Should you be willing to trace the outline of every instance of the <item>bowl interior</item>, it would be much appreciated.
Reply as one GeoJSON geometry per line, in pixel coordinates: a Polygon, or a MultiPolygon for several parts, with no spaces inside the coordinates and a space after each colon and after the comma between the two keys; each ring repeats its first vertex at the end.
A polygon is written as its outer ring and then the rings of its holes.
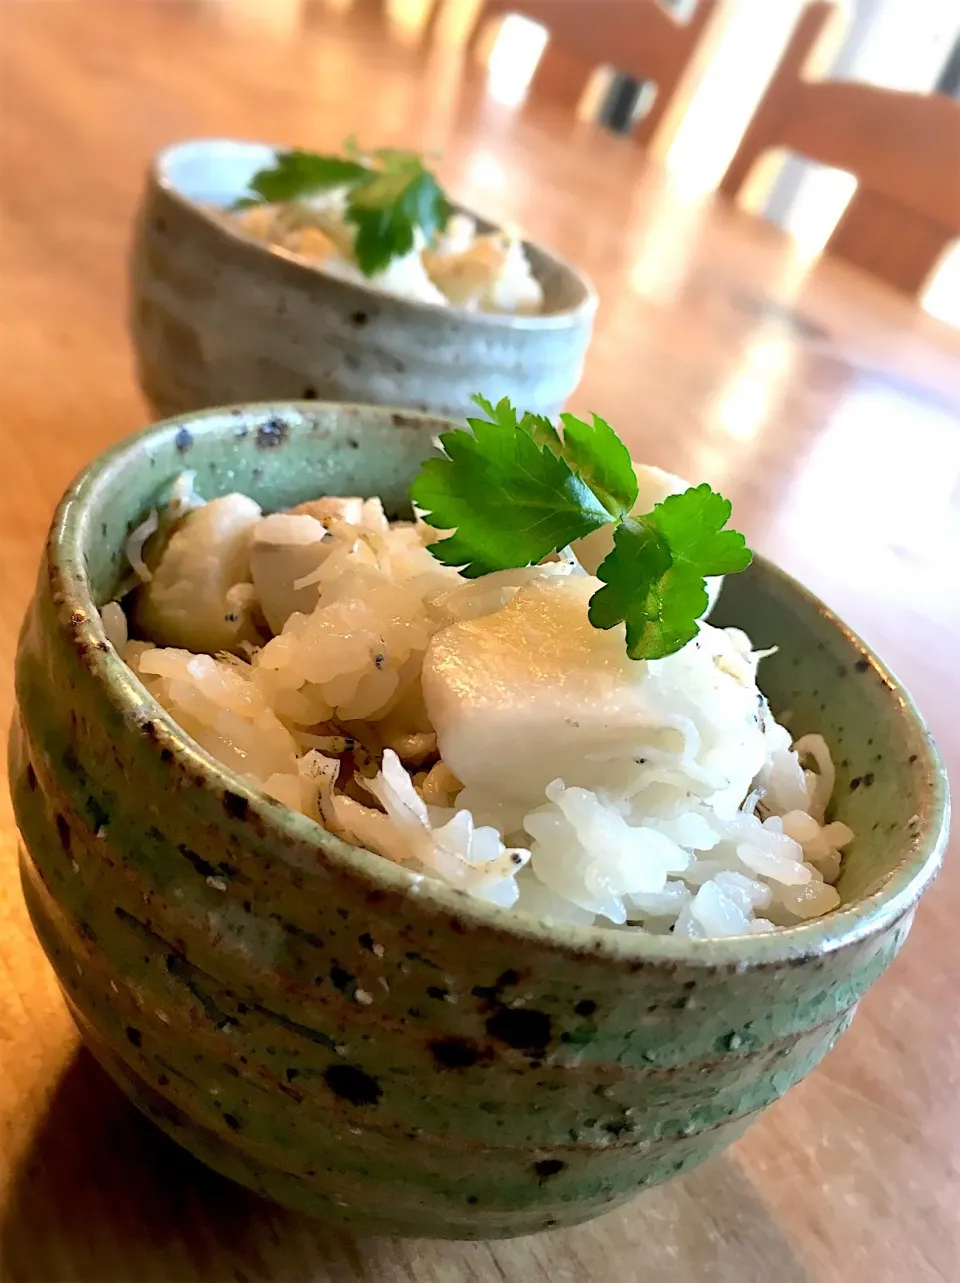
{"type": "Polygon", "coordinates": [[[277,149],[265,143],[211,139],[190,141],[170,147],[158,157],[157,172],[162,182],[172,187],[196,204],[228,206],[245,192],[254,173],[273,164],[277,149]]]}
{"type": "MultiPolygon", "coordinates": [[[[255,172],[274,163],[277,147],[263,142],[225,139],[196,139],[172,145],[159,154],[155,162],[157,178],[163,187],[198,207],[206,217],[208,206],[227,207],[247,191],[249,182],[255,172]]],[[[534,274],[543,289],[543,312],[532,316],[503,313],[469,313],[471,320],[484,325],[509,324],[511,328],[536,329],[547,324],[593,316],[597,301],[593,287],[586,277],[542,246],[523,241],[534,274]]],[[[494,231],[496,225],[482,216],[454,203],[454,208],[476,219],[480,232],[494,231]]],[[[295,258],[307,270],[323,273],[323,266],[295,258]]],[[[267,252],[287,254],[253,240],[267,252]]],[[[437,304],[418,302],[416,306],[435,309],[437,304]]],[[[245,240],[250,239],[238,228],[235,234],[245,240]]]]}
{"type": "MultiPolygon", "coordinates": [[[[825,919],[770,936],[751,936],[748,951],[761,957],[794,947],[824,948],[867,930],[877,916],[896,916],[915,899],[933,875],[945,844],[948,806],[945,776],[930,737],[904,691],[857,637],[808,592],[759,556],[749,571],[727,580],[712,622],[744,628],[757,646],[780,648],[761,665],[761,683],[777,716],[786,719],[793,735],[821,732],[831,749],[838,774],[831,816],[847,822],[857,833],[838,886],[845,906],[825,919]]],[[[173,478],[184,469],[195,470],[197,489],[207,498],[238,490],[252,495],[269,512],[321,494],[380,494],[390,514],[408,514],[408,488],[421,460],[432,452],[435,433],[450,425],[427,416],[376,408],[304,403],[240,407],[206,411],[162,424],[122,443],[93,463],[68,496],[55,525],[53,551],[82,605],[110,600],[123,573],[124,545],[129,532],[165,495],[173,478]]],[[[568,928],[561,934],[586,946],[605,936],[614,948],[673,954],[702,944],[591,928],[568,928]]],[[[502,924],[506,915],[471,901],[465,911],[462,896],[437,886],[430,893],[438,902],[502,924]]],[[[735,956],[737,941],[705,942],[720,956],[735,956]]]]}
{"type": "Polygon", "coordinates": [[[916,849],[922,827],[933,817],[934,782],[930,777],[930,740],[908,698],[877,658],[819,601],[782,572],[758,559],[745,574],[727,577],[711,623],[744,629],[758,649],[777,647],[777,652],[760,663],[759,678],[776,718],[787,725],[794,738],[815,733],[824,736],[836,769],[836,783],[827,819],[843,820],[857,836],[846,852],[837,888],[845,905],[864,898],[881,888],[909,851],[916,849]]]}

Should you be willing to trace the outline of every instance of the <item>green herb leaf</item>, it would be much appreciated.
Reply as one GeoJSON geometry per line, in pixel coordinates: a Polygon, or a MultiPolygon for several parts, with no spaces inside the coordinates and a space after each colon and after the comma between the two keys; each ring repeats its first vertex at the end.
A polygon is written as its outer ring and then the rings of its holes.
{"type": "MultiPolygon", "coordinates": [[[[338,187],[354,184],[368,176],[370,170],[355,161],[333,156],[324,156],[296,149],[276,153],[275,164],[254,174],[248,185],[250,190],[263,201],[270,203],[290,202],[338,187]]],[[[243,202],[258,203],[253,198],[243,197],[243,202]]],[[[242,207],[238,201],[233,208],[242,207]]]]}
{"type": "Polygon", "coordinates": [[[480,394],[476,394],[471,398],[484,412],[490,420],[526,433],[539,445],[548,447],[554,455],[563,456],[563,445],[557,429],[548,417],[528,411],[518,418],[517,412],[507,398],[502,398],[496,407],[480,394]]]}
{"type": "Polygon", "coordinates": [[[249,191],[230,207],[237,211],[256,204],[293,202],[339,187],[348,187],[345,219],[356,227],[355,256],[362,272],[369,277],[385,269],[393,259],[413,250],[419,229],[429,243],[448,221],[452,208],[438,183],[416,154],[385,147],[364,156],[353,137],[344,145],[344,156],[326,156],[300,150],[276,152],[275,165],[256,172],[249,183],[249,191]]]}
{"type": "Polygon", "coordinates": [[[746,546],[744,536],[736,531],[723,529],[732,514],[731,502],[712,490],[708,484],[704,483],[681,494],[670,496],[655,507],[649,518],[669,544],[674,564],[695,569],[705,577],[741,572],[750,564],[753,555],[746,546]]]}
{"type": "Polygon", "coordinates": [[[427,513],[425,520],[437,529],[457,532],[431,545],[432,554],[444,564],[461,567],[469,579],[490,572],[533,564],[610,521],[609,514],[581,479],[574,475],[565,461],[523,429],[519,431],[515,409],[504,399],[496,408],[482,398],[474,398],[489,418],[468,418],[472,432],[457,430],[440,436],[447,457],[425,462],[411,490],[412,500],[427,513]]]}
{"type": "Polygon", "coordinates": [[[594,414],[592,425],[567,413],[560,416],[564,428],[563,439],[563,453],[571,467],[585,482],[614,518],[629,514],[637,500],[638,486],[629,451],[607,422],[594,414]]]}
{"type": "MultiPolygon", "coordinates": [[[[572,471],[582,479],[614,519],[629,513],[637,499],[638,486],[629,452],[608,423],[594,414],[592,425],[568,413],[560,416],[564,429],[562,438],[549,418],[527,411],[516,425],[536,441],[564,459],[572,471]]],[[[484,408],[489,410],[489,403],[483,402],[484,408]]]]}
{"type": "Polygon", "coordinates": [[[406,224],[409,229],[409,245],[401,252],[408,252],[413,246],[413,229],[419,227],[429,242],[446,224],[452,210],[441,188],[418,156],[411,153],[383,149],[376,154],[383,166],[352,193],[348,217],[360,225],[361,219],[377,213],[388,213],[394,230],[406,224]]]}
{"type": "Polygon", "coordinates": [[[614,533],[614,548],[596,572],[606,586],[595,593],[589,602],[589,618],[594,627],[605,630],[626,622],[627,654],[634,659],[660,658],[680,648],[697,634],[699,617],[708,604],[703,578],[676,569],[672,564],[669,545],[647,521],[626,518],[614,533]]]}
{"type": "Polygon", "coordinates": [[[556,428],[549,418],[528,411],[523,416],[518,426],[540,445],[547,448],[556,455],[563,456],[563,444],[556,428]]]}
{"type": "Polygon", "coordinates": [[[533,564],[605,524],[615,524],[614,547],[597,572],[604,585],[590,600],[589,619],[600,630],[626,623],[627,653],[634,659],[659,659],[677,650],[695,637],[708,602],[705,578],[744,570],[752,558],[741,534],[724,528],[731,514],[731,504],[705,484],[666,499],[645,516],[628,515],[637,497],[637,482],[629,454],[609,424],[594,415],[592,423],[562,414],[563,436],[545,416],[518,412],[505,397],[496,405],[478,394],[473,399],[487,417],[467,419],[472,432],[454,431],[440,437],[446,457],[425,462],[410,494],[432,527],[455,532],[430,546],[432,554],[445,564],[464,567],[466,577],[533,564]]]}
{"type": "Polygon", "coordinates": [[[635,659],[657,659],[673,653],[697,635],[699,618],[709,604],[704,577],[742,571],[752,559],[741,533],[722,529],[732,512],[729,502],[705,484],[666,499],[645,517],[623,519],[614,534],[614,548],[596,572],[605,585],[590,600],[589,617],[595,628],[609,629],[625,621],[628,654],[635,659]]]}
{"type": "Polygon", "coordinates": [[[365,275],[370,276],[384,269],[393,258],[407,254],[414,248],[416,229],[421,230],[428,242],[445,226],[451,211],[449,203],[434,177],[424,168],[420,158],[403,152],[380,157],[385,167],[356,186],[350,194],[346,218],[357,227],[355,253],[358,264],[365,275]]]}

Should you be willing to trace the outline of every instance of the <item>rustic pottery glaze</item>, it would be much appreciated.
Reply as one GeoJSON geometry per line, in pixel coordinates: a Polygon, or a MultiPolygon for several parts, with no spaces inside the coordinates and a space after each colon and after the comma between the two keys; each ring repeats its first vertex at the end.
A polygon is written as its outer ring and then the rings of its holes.
{"type": "Polygon", "coordinates": [[[535,274],[544,288],[546,314],[532,317],[480,314],[398,298],[336,278],[283,250],[266,246],[234,228],[220,211],[244,191],[253,172],[273,162],[274,149],[263,144],[210,139],[181,143],[159,154],[148,173],[132,251],[130,320],[142,390],[159,415],[170,415],[228,402],[289,398],[413,407],[462,418],[476,391],[554,415],[579,382],[596,310],[594,289],[584,277],[543,248],[526,245],[535,274]]]}
{"type": "Polygon", "coordinates": [[[892,960],[909,930],[917,898],[934,875],[945,842],[947,803],[943,770],[920,719],[889,673],[819,602],[762,559],[725,588],[718,617],[748,629],[758,646],[780,645],[762,675],[776,710],[791,710],[794,731],[823,730],[838,762],[836,813],[858,833],[839,885],[846,907],[818,922],[775,934],[706,942],[544,924],[505,914],[346,844],[242,782],[198,749],[150,697],[107,642],[96,611],[118,584],[125,536],[185,467],[208,498],[237,488],[275,509],[323,492],[376,494],[402,512],[409,481],[441,424],[425,417],[351,406],[275,405],[209,411],[153,427],[101,456],[73,485],[56,514],[19,650],[11,780],[23,845],[22,874],[30,914],[85,1038],[101,1063],[140,1108],[205,1163],[281,1203],[370,1232],[474,1238],[506,1236],[584,1221],[707,1159],[743,1133],[768,1105],[812,1069],[850,1022],[858,999],[892,960]]]}

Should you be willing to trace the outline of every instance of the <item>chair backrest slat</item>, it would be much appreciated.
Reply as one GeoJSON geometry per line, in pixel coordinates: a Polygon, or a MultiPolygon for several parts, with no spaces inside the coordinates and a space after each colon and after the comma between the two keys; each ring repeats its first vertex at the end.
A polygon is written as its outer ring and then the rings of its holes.
{"type": "Polygon", "coordinates": [[[708,27],[724,0],[700,0],[688,22],[681,22],[656,0],[486,0],[478,15],[471,40],[474,45],[491,20],[515,13],[545,26],[550,38],[535,80],[571,101],[578,100],[597,66],[610,66],[634,79],[655,82],[658,91],[651,109],[638,123],[633,135],[642,143],[649,140],[674,102],[708,27]]]}
{"type": "Polygon", "coordinates": [[[910,293],[917,293],[945,248],[960,234],[960,103],[943,95],[908,93],[856,82],[812,79],[813,63],[824,63],[824,41],[834,42],[841,14],[833,3],[813,3],[806,8],[761,102],[720,185],[721,192],[736,200],[759,159],[773,149],[788,149],[804,157],[853,174],[859,187],[826,248],[910,293]]]}
{"type": "Polygon", "coordinates": [[[829,241],[829,250],[905,293],[915,296],[919,295],[947,249],[956,238],[956,232],[941,222],[926,218],[896,201],[870,191],[858,190],[854,195],[829,241]]]}

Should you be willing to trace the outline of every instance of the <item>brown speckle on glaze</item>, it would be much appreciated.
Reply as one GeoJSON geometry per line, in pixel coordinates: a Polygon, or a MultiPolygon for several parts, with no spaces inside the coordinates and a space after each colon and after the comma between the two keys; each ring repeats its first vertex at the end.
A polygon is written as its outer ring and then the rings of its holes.
{"type": "Polygon", "coordinates": [[[55,820],[55,824],[60,844],[64,852],[69,855],[72,848],[72,836],[70,827],[65,817],[62,813],[57,813],[55,820]]]}
{"type": "Polygon", "coordinates": [[[256,434],[256,446],[261,449],[272,449],[281,446],[287,438],[289,429],[286,423],[278,417],[273,417],[259,427],[256,434]]]}
{"type": "Polygon", "coordinates": [[[205,860],[194,851],[182,844],[177,848],[182,856],[195,870],[202,878],[212,878],[217,876],[217,867],[205,860]]]}
{"type": "Polygon", "coordinates": [[[356,986],[356,980],[354,976],[343,968],[337,965],[333,965],[329,973],[331,984],[339,991],[344,992],[351,988],[356,986]]]}
{"type": "Polygon", "coordinates": [[[420,420],[411,415],[400,412],[396,412],[391,415],[391,421],[395,427],[402,428],[414,428],[418,427],[420,420]]]}
{"type": "Polygon", "coordinates": [[[249,800],[230,790],[226,790],[223,796],[223,805],[226,812],[231,818],[242,821],[248,817],[249,800]]]}
{"type": "Polygon", "coordinates": [[[431,1041],[428,1045],[431,1053],[438,1066],[442,1069],[464,1069],[473,1067],[490,1054],[479,1047],[462,1038],[451,1037],[446,1039],[431,1041]]]}
{"type": "Polygon", "coordinates": [[[541,1051],[549,1044],[552,1034],[552,1024],[549,1016],[537,1010],[504,1007],[486,1021],[486,1029],[490,1036],[512,1048],[523,1051],[541,1051]]]}
{"type": "Polygon", "coordinates": [[[378,1104],[383,1094],[383,1090],[377,1080],[356,1066],[335,1064],[329,1067],[324,1074],[325,1083],[335,1095],[358,1107],[372,1107],[378,1104]]]}

